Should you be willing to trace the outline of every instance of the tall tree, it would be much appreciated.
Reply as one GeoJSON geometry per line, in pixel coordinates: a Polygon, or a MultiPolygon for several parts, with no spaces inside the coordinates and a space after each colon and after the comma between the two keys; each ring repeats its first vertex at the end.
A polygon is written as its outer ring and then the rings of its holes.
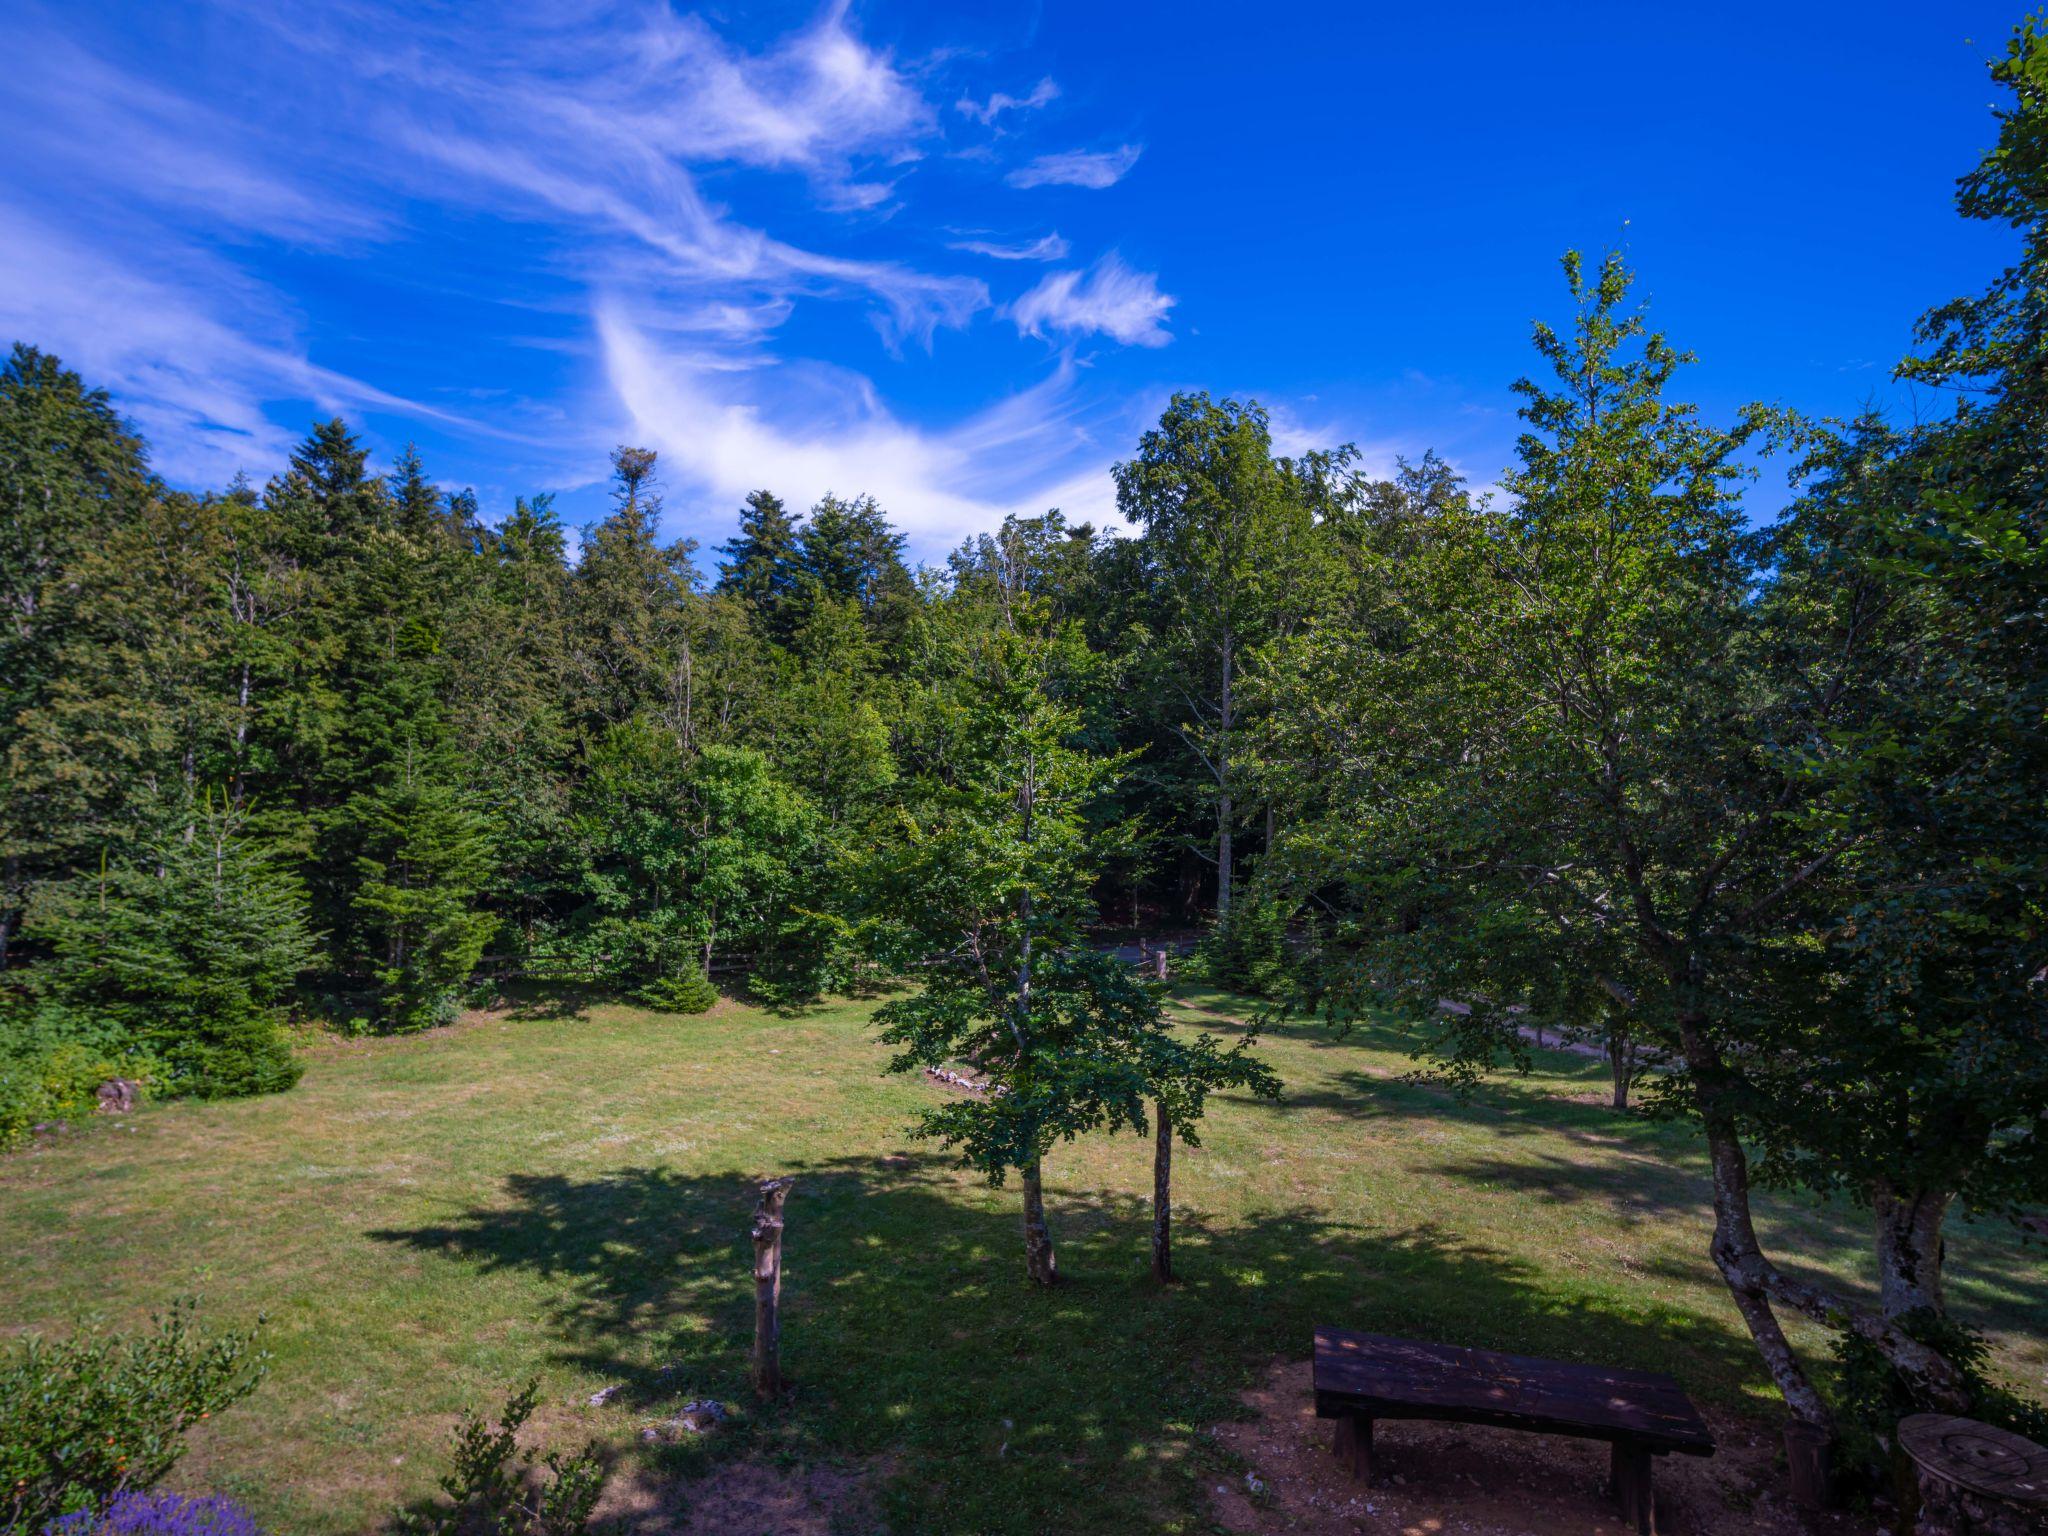
{"type": "Polygon", "coordinates": [[[0,373],[0,969],[7,967],[30,887],[39,878],[62,870],[79,830],[62,805],[67,775],[23,742],[25,721],[45,702],[58,677],[58,651],[68,630],[90,617],[77,602],[76,567],[82,556],[125,520],[152,492],[141,443],[125,428],[103,390],[90,389],[54,357],[17,343],[0,373]]]}
{"type": "Polygon", "coordinates": [[[1084,935],[1100,853],[1087,813],[1122,767],[1117,759],[1092,755],[1074,744],[1081,718],[1073,694],[1085,684],[1091,663],[1073,633],[998,622],[968,611],[942,642],[917,703],[916,779],[907,796],[903,836],[876,853],[868,886],[881,953],[895,964],[918,966],[919,990],[886,1003],[876,1015],[883,1040],[898,1047],[891,1070],[910,1071],[965,1062],[983,1074],[983,1087],[928,1111],[916,1132],[940,1141],[998,1186],[1016,1171],[1022,1184],[1026,1274],[1041,1286],[1058,1281],[1056,1252],[1044,1205],[1042,1159],[1057,1144],[1111,1123],[1143,1128],[1149,1081],[1131,1045],[1157,1028],[1158,1000],[1127,968],[1088,945],[1084,935]]]}
{"type": "Polygon", "coordinates": [[[1526,423],[1507,507],[1442,511],[1400,570],[1404,631],[1398,647],[1352,646],[1341,633],[1319,633],[1294,646],[1290,709],[1341,735],[1327,822],[1314,839],[1349,885],[1366,930],[1351,980],[1375,991],[1393,979],[1406,1002],[1444,1031],[1437,1047],[1466,1065],[1522,1052],[1513,1005],[1552,992],[1559,960],[1591,981],[1620,968],[1636,1016],[1676,1062],[1666,1101],[1696,1119],[1708,1143],[1716,1218],[1710,1250],[1772,1376],[1797,1417],[1825,1431],[1830,1413],[1779,1324],[1778,1305],[1864,1336],[1922,1379],[1952,1388],[1953,1369],[1881,1315],[1781,1267],[1765,1253],[1751,1209],[1751,1137],[1770,1106],[1751,1064],[1791,1051],[1820,996],[1809,938],[1836,898],[1846,844],[1838,827],[1800,815],[1813,796],[1802,746],[1841,728],[1867,660],[1861,635],[1837,636],[1827,672],[1808,683],[1778,669],[1755,597],[1766,547],[1743,526],[1737,457],[1759,423],[1718,431],[1668,394],[1684,357],[1628,307],[1629,273],[1615,256],[1588,275],[1574,254],[1565,265],[1577,313],[1569,335],[1535,330],[1551,379],[1519,382],[1526,423]],[[1469,1014],[1438,1013],[1443,995],[1471,1000],[1469,1014]]]}
{"type": "Polygon", "coordinates": [[[1226,917],[1233,901],[1238,826],[1246,769],[1241,757],[1243,675],[1257,647],[1271,637],[1278,615],[1292,608],[1310,546],[1312,518],[1291,476],[1274,460],[1267,416],[1260,406],[1201,394],[1176,394],[1157,426],[1143,435],[1135,457],[1114,467],[1119,510],[1143,531],[1141,556],[1152,574],[1156,605],[1141,652],[1164,699],[1168,727],[1197,765],[1213,815],[1217,913],[1226,917]]]}
{"type": "Polygon", "coordinates": [[[585,532],[571,592],[572,643],[586,721],[592,728],[623,721],[671,696],[676,681],[684,622],[697,582],[689,540],[662,546],[657,535],[662,502],[655,488],[656,454],[651,450],[623,446],[614,452],[613,513],[585,532]]]}
{"type": "Polygon", "coordinates": [[[741,513],[739,534],[719,547],[721,557],[717,590],[740,598],[766,637],[778,643],[787,643],[792,604],[799,592],[802,568],[798,520],[773,493],[764,489],[748,493],[741,513]]]}

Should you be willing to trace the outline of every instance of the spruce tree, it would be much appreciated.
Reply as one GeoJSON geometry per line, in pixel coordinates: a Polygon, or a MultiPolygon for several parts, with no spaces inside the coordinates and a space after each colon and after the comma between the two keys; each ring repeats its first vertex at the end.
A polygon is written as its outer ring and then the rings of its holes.
{"type": "Polygon", "coordinates": [[[17,343],[0,373],[0,970],[9,966],[29,889],[37,880],[60,874],[81,850],[80,829],[66,805],[71,793],[64,766],[23,742],[23,724],[48,701],[60,673],[59,654],[68,633],[91,617],[76,599],[77,562],[128,519],[152,491],[141,444],[124,426],[104,390],[91,389],[50,355],[17,343]]]}
{"type": "Polygon", "coordinates": [[[791,620],[789,605],[798,592],[801,574],[798,520],[789,514],[780,498],[765,489],[748,493],[741,513],[739,534],[718,548],[722,557],[717,591],[734,595],[744,603],[765,637],[786,644],[791,620]]]}
{"type": "Polygon", "coordinates": [[[105,869],[49,892],[35,919],[36,929],[57,955],[49,983],[59,997],[120,1023],[133,1041],[163,1064],[165,1088],[209,1099],[276,1091],[290,1087],[301,1075],[282,1028],[282,1003],[316,950],[304,922],[304,897],[296,877],[248,837],[245,815],[208,793],[155,842],[109,861],[105,869]]]}
{"type": "Polygon", "coordinates": [[[488,821],[471,806],[469,795],[427,770],[418,753],[407,750],[388,775],[351,801],[347,812],[361,839],[351,905],[374,970],[379,1024],[406,1030],[442,1023],[454,1014],[457,994],[474,969],[498,920],[477,906],[491,867],[492,848],[488,821]]]}

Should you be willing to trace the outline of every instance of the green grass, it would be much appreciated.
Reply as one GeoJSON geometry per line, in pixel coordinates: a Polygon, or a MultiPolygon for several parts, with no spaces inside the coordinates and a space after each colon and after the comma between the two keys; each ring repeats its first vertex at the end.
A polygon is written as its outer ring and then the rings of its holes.
{"type": "MultiPolygon", "coordinates": [[[[730,1005],[695,1019],[598,1006],[579,1016],[482,1016],[426,1038],[318,1045],[301,1088],[271,1100],[161,1106],[0,1161],[0,1289],[7,1328],[65,1330],[87,1312],[124,1325],[184,1291],[221,1325],[267,1313],[277,1366],[262,1390],[205,1430],[176,1480],[234,1493],[289,1533],[363,1532],[430,1488],[452,1417],[537,1372],[556,1444],[598,1435],[636,1465],[639,1429],[679,1394],[741,1400],[752,1303],[745,1230],[756,1176],[791,1171],[784,1359],[798,1386],[789,1405],[676,1457],[684,1470],[718,1455],[875,1459],[898,1532],[1194,1530],[1220,1455],[1202,1436],[1265,1358],[1304,1354],[1314,1321],[1674,1371],[1700,1398],[1770,1412],[1765,1383],[1705,1255],[1704,1174],[1690,1134],[1603,1110],[1599,1063],[1545,1053],[1534,1076],[1493,1084],[1467,1103],[1397,1079],[1412,1066],[1390,1036],[1282,1028],[1264,1046],[1290,1089],[1284,1104],[1218,1101],[1199,1150],[1179,1158],[1181,1286],[1161,1295],[1145,1279],[1150,1145],[1133,1136],[1062,1149],[1049,1164],[1049,1198],[1068,1286],[1040,1295],[1023,1285],[1014,1190],[991,1191],[915,1147],[902,1128],[937,1089],[887,1076],[858,1003],[781,1018],[730,1005]],[[602,1409],[583,1399],[612,1381],[628,1388],[602,1409]]],[[[1993,1334],[2002,1370],[2036,1393],[2048,1368],[2048,1262],[2001,1225],[1957,1223],[1950,1249],[1957,1311],[1993,1334]]],[[[1843,1280],[1860,1274],[1862,1222],[1853,1208],[1782,1202],[1767,1207],[1766,1240],[1797,1266],[1843,1280]]],[[[1228,1001],[1196,992],[1184,1011],[1209,1024],[1228,1001]]]]}

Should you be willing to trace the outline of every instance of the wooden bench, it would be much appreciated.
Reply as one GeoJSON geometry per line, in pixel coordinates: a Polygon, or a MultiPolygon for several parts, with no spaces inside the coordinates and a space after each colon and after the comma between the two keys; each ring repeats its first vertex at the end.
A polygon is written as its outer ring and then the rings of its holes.
{"type": "Polygon", "coordinates": [[[1320,1327],[1315,1332],[1313,1376],[1317,1417],[1339,1420],[1335,1450],[1358,1478],[1371,1479],[1372,1426],[1376,1419],[1420,1419],[1471,1423],[1610,1441],[1612,1446],[1611,1487],[1625,1518],[1644,1536],[1655,1530],[1652,1458],[1667,1453],[1712,1456],[1715,1441],[1677,1381],[1658,1373],[1581,1365],[1320,1327]]]}

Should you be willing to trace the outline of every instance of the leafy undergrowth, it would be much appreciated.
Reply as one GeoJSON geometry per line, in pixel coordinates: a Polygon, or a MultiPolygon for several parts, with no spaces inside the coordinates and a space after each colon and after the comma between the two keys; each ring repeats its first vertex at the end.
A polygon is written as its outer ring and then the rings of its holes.
{"type": "MultiPolygon", "coordinates": [[[[87,1133],[0,1161],[0,1281],[9,1327],[65,1331],[88,1310],[119,1326],[187,1290],[221,1323],[268,1313],[274,1370],[261,1392],[211,1423],[173,1481],[236,1496],[277,1530],[362,1533],[431,1491],[439,1450],[462,1409],[493,1407],[509,1384],[541,1378],[540,1426],[561,1447],[597,1437],[619,1453],[617,1475],[665,1478],[743,1456],[771,1464],[886,1468],[881,1506],[895,1532],[1205,1530],[1204,1489],[1224,1455],[1201,1429],[1242,1411],[1237,1395],[1267,1359],[1304,1350],[1315,1321],[1675,1371],[1702,1399],[1768,1415],[1761,1374],[1705,1256],[1704,1181],[1687,1133],[1602,1109],[1600,1063],[1544,1053],[1534,1077],[1491,1085],[1467,1103],[1401,1079],[1412,1065],[1389,1034],[1337,1039],[1306,1025],[1270,1031],[1264,1048],[1290,1090],[1280,1105],[1225,1098],[1211,1109],[1203,1148],[1178,1158],[1180,1285],[1162,1294],[1145,1277],[1150,1146],[1133,1137],[1063,1149],[1048,1164],[1048,1196],[1068,1285],[1037,1295],[1023,1285],[1015,1190],[992,1192],[906,1141],[901,1129],[936,1086],[886,1077],[860,1003],[777,1017],[727,1002],[697,1018],[605,1006],[527,1004],[420,1037],[318,1046],[299,1089],[272,1099],[146,1109],[130,1133],[87,1133]],[[789,1205],[784,1341],[792,1395],[767,1413],[748,1407],[744,1383],[752,1304],[747,1227],[755,1177],[790,1171],[800,1179],[789,1205]],[[741,1408],[704,1442],[644,1446],[639,1431],[703,1396],[741,1408]]],[[[2048,1365],[2048,1262],[2001,1226],[1959,1224],[1951,1248],[1957,1310],[1991,1332],[1999,1370],[2036,1390],[2048,1365]]],[[[1814,1272],[1855,1274],[1864,1224],[1853,1208],[1782,1204],[1768,1209],[1767,1239],[1814,1272]]],[[[1237,1005],[1213,993],[1187,993],[1183,1016],[1218,1029],[1237,1005]]]]}

